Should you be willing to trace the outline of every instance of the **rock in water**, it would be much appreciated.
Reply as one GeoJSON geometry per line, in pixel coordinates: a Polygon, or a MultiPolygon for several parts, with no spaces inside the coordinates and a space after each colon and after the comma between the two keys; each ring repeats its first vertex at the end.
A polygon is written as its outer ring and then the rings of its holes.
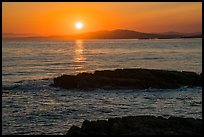
{"type": "Polygon", "coordinates": [[[202,76],[202,72],[200,75],[196,73],[192,72],[182,71],[183,72],[175,71],[160,70],[152,69],[118,69],[114,70],[108,70],[96,71],[93,73],[80,73],[76,75],[63,75],[54,79],[54,83],[53,86],[61,87],[63,88],[70,89],[74,88],[79,89],[92,89],[96,88],[111,89],[135,88],[139,89],[154,88],[178,88],[182,86],[201,86],[202,76]]]}
{"type": "Polygon", "coordinates": [[[81,128],[74,126],[73,126],[68,130],[67,135],[201,135],[202,133],[202,119],[185,118],[173,117],[166,119],[162,117],[148,116],[127,116],[129,117],[115,118],[108,119],[108,121],[104,120],[91,121],[85,120],[83,123],[81,128]]]}

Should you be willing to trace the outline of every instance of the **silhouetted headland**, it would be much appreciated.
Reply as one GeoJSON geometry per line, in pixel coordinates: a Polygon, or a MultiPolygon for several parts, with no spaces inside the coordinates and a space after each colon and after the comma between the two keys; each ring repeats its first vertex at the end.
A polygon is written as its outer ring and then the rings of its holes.
{"type": "Polygon", "coordinates": [[[93,89],[97,88],[108,89],[124,89],[131,88],[141,89],[152,88],[169,89],[178,88],[182,86],[201,86],[202,72],[200,75],[194,72],[182,71],[170,71],[166,70],[148,69],[143,69],[137,68],[139,69],[124,69],[108,70],[96,71],[93,73],[80,73],[76,75],[63,75],[56,78],[54,78],[54,82],[51,86],[61,87],[67,89],[93,89]]]}
{"type": "Polygon", "coordinates": [[[151,116],[129,116],[127,117],[123,117],[111,118],[107,120],[103,120],[91,121],[85,120],[82,125],[81,128],[73,125],[68,131],[66,135],[202,135],[202,119],[184,118],[175,117],[171,117],[167,119],[160,116],[159,117],[151,116]]]}
{"type": "Polygon", "coordinates": [[[193,33],[179,33],[175,32],[157,33],[150,33],[134,31],[132,30],[131,30],[118,29],[109,31],[105,30],[92,32],[80,33],[81,34],[65,35],[47,36],[27,36],[27,37],[24,35],[18,36],[20,35],[12,35],[12,37],[7,37],[9,36],[5,34],[4,36],[4,33],[2,39],[28,39],[47,40],[63,40],[82,39],[165,39],[184,38],[202,38],[202,34],[201,32],[193,33]]]}

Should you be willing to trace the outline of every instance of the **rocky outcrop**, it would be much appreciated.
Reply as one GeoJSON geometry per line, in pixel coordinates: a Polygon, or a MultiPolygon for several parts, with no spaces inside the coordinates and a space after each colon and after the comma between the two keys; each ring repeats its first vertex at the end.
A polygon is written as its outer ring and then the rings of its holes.
{"type": "Polygon", "coordinates": [[[173,117],[166,119],[162,117],[148,116],[127,116],[129,117],[116,118],[112,118],[107,120],[103,120],[91,121],[85,120],[80,128],[76,126],[73,126],[68,130],[67,135],[201,135],[202,133],[202,119],[185,118],[173,117]]]}
{"type": "Polygon", "coordinates": [[[96,71],[93,73],[80,73],[76,75],[63,75],[54,79],[54,84],[51,85],[68,89],[74,88],[81,89],[91,89],[96,88],[113,89],[134,88],[140,89],[151,88],[178,88],[182,86],[201,86],[202,76],[202,72],[200,75],[196,73],[192,72],[182,71],[183,72],[175,71],[160,70],[152,69],[118,69],[114,70],[108,70],[96,71]]]}

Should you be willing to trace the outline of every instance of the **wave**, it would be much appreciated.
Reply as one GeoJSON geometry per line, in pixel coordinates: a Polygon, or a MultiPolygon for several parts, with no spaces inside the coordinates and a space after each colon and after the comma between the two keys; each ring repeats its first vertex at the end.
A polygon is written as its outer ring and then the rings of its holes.
{"type": "Polygon", "coordinates": [[[14,90],[16,88],[20,86],[21,85],[2,85],[2,90],[14,90]]]}
{"type": "Polygon", "coordinates": [[[160,60],[165,58],[159,57],[145,57],[139,58],[131,57],[133,58],[129,57],[128,60],[160,60]]]}
{"type": "Polygon", "coordinates": [[[141,59],[148,60],[153,60],[164,59],[160,57],[146,57],[141,59]]]}
{"type": "Polygon", "coordinates": [[[2,85],[2,90],[4,94],[4,92],[13,91],[37,91],[37,90],[49,88],[49,85],[52,83],[53,79],[54,78],[42,78],[44,79],[30,80],[23,80],[15,82],[11,84],[2,85]]]}

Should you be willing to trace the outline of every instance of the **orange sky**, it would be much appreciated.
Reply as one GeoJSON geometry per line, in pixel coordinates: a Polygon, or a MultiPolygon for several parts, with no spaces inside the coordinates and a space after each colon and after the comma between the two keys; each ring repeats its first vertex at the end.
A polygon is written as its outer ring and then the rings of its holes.
{"type": "Polygon", "coordinates": [[[144,32],[164,32],[168,31],[187,32],[202,32],[202,2],[143,2],[90,2],[45,2],[2,2],[2,25],[3,33],[33,33],[39,35],[62,35],[103,30],[123,29],[127,29],[144,32]],[[84,28],[78,31],[74,26],[76,21],[80,21],[84,23],[84,28]]]}

